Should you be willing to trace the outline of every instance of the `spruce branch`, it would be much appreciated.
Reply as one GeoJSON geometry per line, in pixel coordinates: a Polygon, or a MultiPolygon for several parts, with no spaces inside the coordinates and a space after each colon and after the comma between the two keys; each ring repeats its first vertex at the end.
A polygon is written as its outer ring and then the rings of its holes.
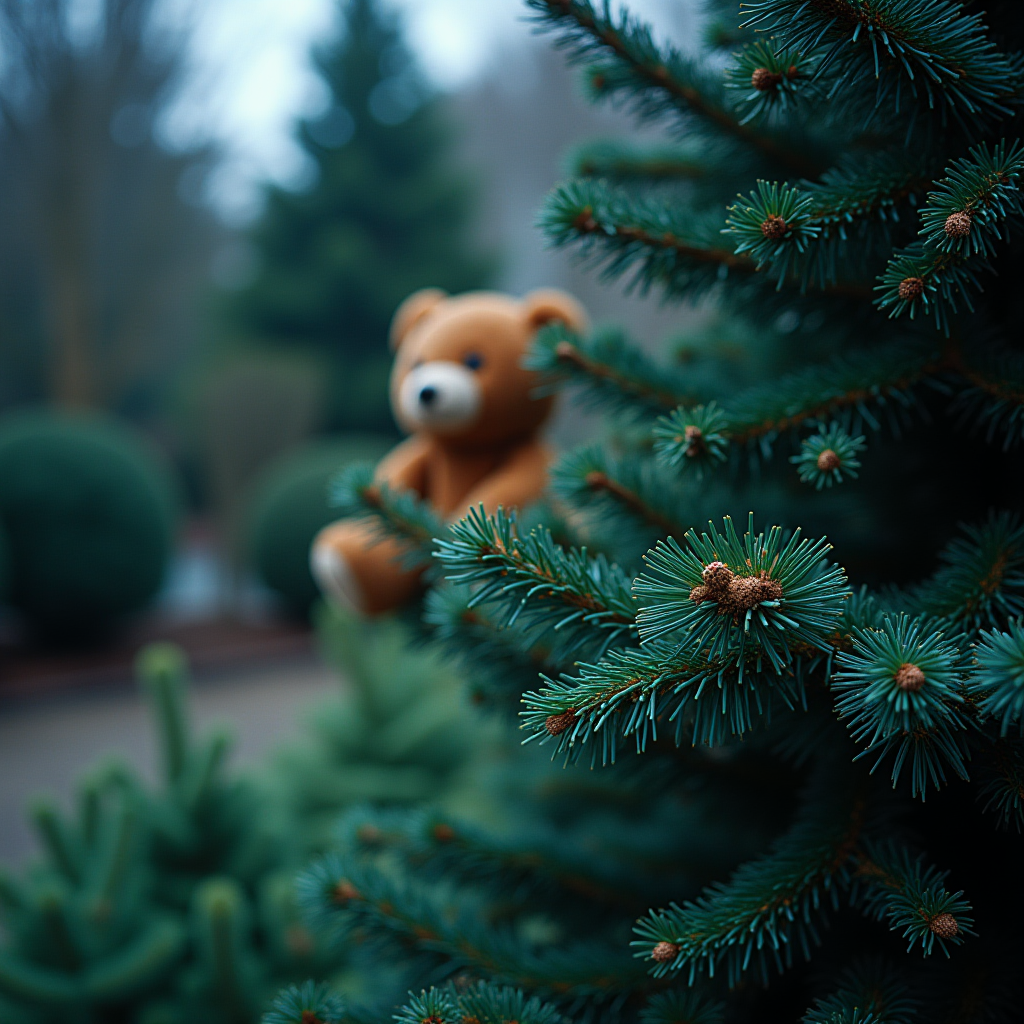
{"type": "Polygon", "coordinates": [[[995,816],[1000,827],[1006,831],[1024,832],[1024,744],[1014,739],[999,739],[983,752],[979,774],[980,787],[978,797],[983,803],[983,810],[995,816]]]}
{"type": "Polygon", "coordinates": [[[981,713],[1000,720],[1000,736],[1005,737],[1013,725],[1019,725],[1020,736],[1024,739],[1024,619],[1009,623],[1008,632],[983,632],[974,653],[974,665],[967,683],[967,691],[976,702],[981,713]]]}
{"type": "Polygon", "coordinates": [[[655,454],[666,464],[677,469],[691,471],[698,481],[726,460],[728,448],[727,417],[713,401],[705,405],[678,409],[658,420],[652,432],[655,454]]]}
{"type": "Polygon", "coordinates": [[[611,645],[631,642],[636,635],[635,606],[628,577],[602,555],[590,557],[584,549],[564,549],[554,542],[549,530],[537,529],[522,537],[517,533],[515,516],[500,509],[490,517],[479,507],[451,528],[449,537],[438,542],[436,553],[449,580],[475,588],[469,606],[491,605],[509,627],[520,621],[526,629],[548,629],[558,649],[557,660],[566,659],[570,652],[586,650],[601,653],[611,645]]]}
{"type": "Polygon", "coordinates": [[[827,996],[818,1000],[802,1019],[802,1024],[866,1024],[870,1021],[881,1024],[913,1024],[918,1018],[918,1004],[911,996],[903,973],[888,961],[873,957],[844,970],[839,976],[837,988],[827,996]]]}
{"type": "Polygon", "coordinates": [[[455,902],[435,884],[425,885],[404,874],[381,872],[351,856],[332,854],[311,866],[297,881],[299,899],[317,930],[343,935],[361,927],[379,942],[389,938],[407,947],[429,953],[452,966],[462,966],[484,973],[495,981],[562,998],[571,997],[612,998],[617,992],[644,988],[643,974],[618,949],[596,942],[577,942],[554,948],[525,945],[509,928],[498,928],[480,913],[479,903],[469,900],[455,902]]]}
{"type": "Polygon", "coordinates": [[[981,525],[961,525],[963,535],[952,540],[940,555],[941,568],[931,578],[909,594],[915,608],[924,613],[947,620],[958,630],[973,632],[988,628],[1003,629],[1012,620],[1024,615],[1024,527],[1017,516],[1007,512],[991,514],[981,525]]]}
{"type": "Polygon", "coordinates": [[[692,502],[674,479],[670,478],[648,455],[634,452],[620,457],[611,456],[602,446],[591,446],[578,449],[561,458],[551,471],[551,488],[554,495],[608,530],[631,530],[660,535],[685,534],[687,527],[676,517],[680,510],[692,502]]]}
{"type": "Polygon", "coordinates": [[[331,504],[337,508],[340,515],[371,523],[382,536],[387,536],[404,543],[407,547],[401,563],[408,569],[432,565],[434,539],[443,535],[446,529],[430,505],[409,490],[398,490],[374,481],[374,467],[372,463],[358,463],[347,468],[332,482],[330,490],[331,504]]]}
{"type": "Polygon", "coordinates": [[[723,169],[713,153],[709,155],[707,147],[659,145],[631,146],[621,141],[601,140],[582,144],[571,153],[567,161],[569,178],[600,178],[615,182],[640,182],[644,183],[702,181],[723,169]]]}
{"type": "Polygon", "coordinates": [[[970,903],[963,898],[963,892],[949,893],[943,885],[949,873],[925,864],[923,856],[914,857],[905,847],[894,842],[873,843],[868,841],[857,859],[855,877],[857,885],[853,898],[871,918],[887,923],[891,931],[901,931],[909,953],[919,944],[924,957],[931,955],[936,944],[948,958],[947,942],[958,946],[966,935],[974,935],[970,903]]]}
{"type": "Polygon", "coordinates": [[[593,765],[615,763],[621,736],[632,741],[640,754],[657,738],[659,727],[674,734],[674,744],[720,746],[732,736],[742,737],[757,725],[770,722],[773,711],[783,707],[791,711],[803,705],[805,676],[826,658],[798,658],[782,672],[771,671],[756,652],[748,652],[739,666],[731,653],[711,661],[702,651],[685,653],[677,643],[650,642],[639,650],[615,650],[597,664],[580,664],[574,677],[564,673],[557,681],[542,674],[546,687],[523,694],[523,727],[532,739],[555,742],[555,754],[564,753],[567,761],[577,761],[589,748],[593,765]]]}
{"type": "MultiPolygon", "coordinates": [[[[898,438],[915,410],[924,415],[916,392],[922,384],[948,391],[944,378],[950,370],[945,354],[915,342],[893,345],[837,357],[829,362],[750,388],[718,406],[711,430],[719,457],[723,455],[722,441],[734,449],[746,449],[753,458],[770,459],[779,436],[806,426],[830,429],[833,424],[852,436],[866,430],[879,431],[885,426],[898,438]]],[[[682,408],[660,423],[655,430],[657,455],[673,466],[688,467],[691,447],[684,428],[696,424],[697,409],[682,408]]],[[[710,459],[710,451],[703,461],[705,469],[725,458],[710,459]]]]}
{"type": "Polygon", "coordinates": [[[652,996],[640,1014],[640,1024],[725,1024],[725,1008],[722,1003],[710,999],[698,991],[688,990],[676,990],[671,992],[659,993],[652,996]]]}
{"type": "Polygon", "coordinates": [[[332,994],[328,985],[309,980],[299,985],[290,985],[277,995],[270,1009],[262,1018],[262,1024],[342,1024],[345,1016],[344,1005],[340,998],[332,994]]]}
{"type": "Polygon", "coordinates": [[[551,325],[538,333],[525,362],[526,367],[543,374],[546,380],[538,391],[542,394],[552,393],[567,384],[579,387],[587,406],[601,408],[608,407],[640,417],[655,416],[695,397],[692,383],[683,372],[656,364],[634,346],[618,331],[604,331],[587,338],[581,338],[560,325],[551,325]]]}
{"type": "Polygon", "coordinates": [[[642,642],[646,643],[671,636],[684,650],[704,653],[709,661],[732,659],[743,677],[748,653],[761,658],[780,676],[797,650],[829,652],[844,600],[849,593],[843,569],[824,562],[831,547],[825,540],[803,540],[798,529],[785,539],[780,526],[755,535],[752,512],[742,540],[728,516],[723,521],[723,533],[711,522],[707,533],[686,533],[687,550],[672,538],[661,542],[646,557],[648,571],[636,579],[633,589],[642,606],[636,618],[642,642]]]}
{"type": "Polygon", "coordinates": [[[763,984],[767,984],[772,966],[780,973],[792,965],[796,953],[809,960],[812,948],[820,943],[829,908],[839,910],[841,893],[848,887],[865,824],[865,804],[846,779],[828,793],[817,792],[807,798],[793,825],[766,856],[742,865],[727,882],[712,884],[696,900],[651,913],[634,926],[636,955],[650,962],[655,978],[682,972],[691,986],[702,972],[710,978],[723,971],[730,987],[737,985],[749,970],[763,984]]]}
{"type": "Polygon", "coordinates": [[[875,112],[887,107],[899,113],[911,97],[922,115],[936,110],[943,125],[952,117],[971,135],[980,127],[1013,114],[1021,103],[1022,67],[1019,55],[1004,56],[988,36],[981,14],[964,14],[964,5],[948,0],[923,0],[913,4],[898,0],[749,0],[743,4],[750,13],[744,26],[782,34],[788,47],[806,54],[824,50],[816,74],[827,77],[827,99],[857,94],[873,87],[875,112]]]}
{"type": "Polygon", "coordinates": [[[720,244],[721,223],[710,214],[701,214],[662,202],[654,197],[639,197],[606,182],[583,179],[559,185],[547,196],[537,224],[556,247],[578,242],[584,263],[601,267],[608,280],[617,277],[636,266],[634,282],[646,291],[657,282],[672,294],[687,290],[706,290],[733,274],[745,281],[757,272],[756,261],[720,244]]]}
{"type": "Polygon", "coordinates": [[[726,232],[736,239],[736,253],[750,253],[778,284],[797,282],[802,290],[810,286],[824,290],[842,283],[846,289],[860,289],[863,299],[871,294],[867,282],[877,273],[882,261],[891,254],[892,234],[901,217],[922,197],[932,178],[927,162],[915,154],[884,153],[849,157],[824,173],[819,181],[792,186],[758,181],[758,189],[729,208],[726,232]]]}
{"type": "Polygon", "coordinates": [[[966,743],[967,717],[965,713],[964,666],[959,649],[934,630],[934,622],[902,616],[886,616],[880,629],[854,629],[852,651],[839,653],[832,688],[838,694],[836,708],[840,719],[845,719],[856,742],[864,747],[858,757],[879,754],[872,771],[890,754],[894,754],[892,777],[894,787],[909,760],[912,794],[924,798],[929,787],[940,788],[945,781],[944,763],[961,778],[968,779],[965,762],[969,756],[966,743]]]}
{"type": "Polygon", "coordinates": [[[670,112],[698,118],[703,126],[746,145],[764,157],[802,176],[814,177],[820,169],[796,147],[773,135],[753,129],[732,109],[721,81],[671,47],[661,48],[655,42],[649,27],[624,11],[615,18],[606,4],[600,14],[590,0],[526,0],[527,6],[536,12],[535,22],[540,30],[560,33],[555,45],[567,52],[571,60],[586,64],[594,94],[627,99],[641,116],[658,117],[670,112]]]}
{"type": "Polygon", "coordinates": [[[826,430],[823,426],[816,435],[803,439],[800,453],[789,460],[797,466],[801,482],[814,484],[817,490],[843,483],[844,476],[857,479],[860,462],[856,456],[865,448],[865,440],[863,436],[852,437],[837,423],[832,422],[826,430]]]}
{"type": "Polygon", "coordinates": [[[954,370],[965,386],[958,390],[950,409],[957,418],[957,427],[983,435],[987,443],[995,443],[1000,437],[1002,451],[1009,451],[1024,441],[1024,354],[1000,349],[994,351],[984,349],[969,353],[961,353],[954,370]]]}
{"type": "Polygon", "coordinates": [[[727,86],[740,94],[740,104],[748,110],[740,123],[745,124],[751,121],[788,112],[799,100],[812,98],[816,92],[811,85],[817,62],[813,55],[806,55],[794,47],[780,45],[777,39],[757,40],[745,46],[735,54],[733,63],[727,73],[727,86]]]}
{"type": "Polygon", "coordinates": [[[1024,209],[1019,181],[1024,167],[1024,150],[1017,140],[1008,148],[1004,139],[990,150],[986,143],[971,150],[969,156],[953,163],[932,191],[920,213],[922,227],[919,240],[894,255],[879,279],[875,304],[894,318],[909,312],[912,319],[917,312],[934,317],[937,328],[949,334],[951,314],[957,312],[959,300],[972,310],[971,292],[981,291],[980,273],[991,271],[997,244],[1009,238],[1010,229],[1019,227],[1024,209]]]}
{"type": "Polygon", "coordinates": [[[451,985],[441,989],[434,988],[411,999],[393,1018],[399,1024],[467,1024],[513,1024],[562,1024],[564,1019],[554,1006],[537,998],[525,995],[521,989],[481,981],[467,989],[459,989],[451,985]]]}

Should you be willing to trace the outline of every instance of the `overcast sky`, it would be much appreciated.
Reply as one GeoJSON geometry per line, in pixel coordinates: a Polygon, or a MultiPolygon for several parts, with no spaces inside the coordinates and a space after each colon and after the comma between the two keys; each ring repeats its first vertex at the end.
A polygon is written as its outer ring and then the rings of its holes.
{"type": "MultiPolygon", "coordinates": [[[[201,26],[196,35],[197,72],[194,84],[168,129],[172,137],[184,140],[197,134],[212,134],[226,146],[228,158],[215,186],[216,203],[234,220],[252,213],[261,180],[294,181],[301,177],[302,159],[290,137],[290,126],[298,115],[313,113],[324,104],[324,90],[308,65],[309,44],[331,35],[337,0],[206,0],[200,7],[201,26]]],[[[530,30],[522,0],[385,0],[403,14],[410,42],[428,76],[442,89],[455,89],[492,68],[497,55],[507,56],[529,42],[530,30]]],[[[629,9],[661,28],[670,25],[690,0],[629,0],[629,9]]]]}

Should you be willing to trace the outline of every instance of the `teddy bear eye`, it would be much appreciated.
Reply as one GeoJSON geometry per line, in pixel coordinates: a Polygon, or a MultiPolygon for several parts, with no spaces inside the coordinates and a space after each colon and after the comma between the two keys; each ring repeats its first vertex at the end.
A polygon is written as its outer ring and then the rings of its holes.
{"type": "Polygon", "coordinates": [[[483,359],[478,353],[470,353],[463,357],[463,362],[466,367],[474,371],[479,369],[483,364],[483,359]]]}

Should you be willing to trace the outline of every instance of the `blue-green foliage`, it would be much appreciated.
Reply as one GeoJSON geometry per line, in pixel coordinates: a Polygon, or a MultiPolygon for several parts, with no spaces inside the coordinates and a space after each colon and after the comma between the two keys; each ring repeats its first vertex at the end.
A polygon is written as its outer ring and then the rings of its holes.
{"type": "MultiPolygon", "coordinates": [[[[462,658],[477,698],[508,717],[518,704],[524,749],[484,800],[475,824],[426,808],[417,814],[364,809],[342,822],[335,852],[303,876],[304,903],[319,925],[413,993],[400,1011],[403,1022],[471,1024],[464,993],[511,987],[547,1003],[568,1022],[923,1024],[950,1019],[1007,1024],[1020,1015],[1012,966],[1023,908],[1014,874],[1024,825],[1024,309],[1018,287],[1021,246],[1021,32],[1010,1],[990,3],[988,16],[953,0],[707,0],[703,50],[672,46],[627,10],[591,0],[525,0],[538,27],[580,65],[593,98],[656,121],[673,136],[664,145],[596,142],[578,149],[539,215],[540,227],[606,276],[698,309],[657,356],[620,328],[583,337],[554,325],[539,334],[527,363],[543,375],[542,390],[578,394],[604,422],[588,443],[552,467],[549,505],[518,512],[476,509],[432,537],[439,576],[424,609],[426,633],[462,658]],[[558,768],[546,776],[530,757],[550,752],[558,768]]],[[[427,551],[422,529],[379,513],[379,495],[354,487],[352,507],[427,551]]],[[[401,992],[381,998],[381,1015],[401,1005],[401,992]]],[[[533,1012],[517,1003],[506,1011],[521,1023],[533,1012]]]]}

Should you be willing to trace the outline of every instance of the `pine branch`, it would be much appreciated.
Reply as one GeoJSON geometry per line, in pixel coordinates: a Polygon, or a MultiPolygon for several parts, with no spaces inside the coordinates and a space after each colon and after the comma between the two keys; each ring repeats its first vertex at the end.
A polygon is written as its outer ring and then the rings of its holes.
{"type": "Polygon", "coordinates": [[[723,1004],[709,999],[699,992],[691,990],[678,990],[673,992],[659,993],[650,998],[640,1015],[640,1024],[725,1024],[725,1008],[723,1004]]]}
{"type": "Polygon", "coordinates": [[[965,15],[963,5],[945,0],[922,0],[912,4],[899,0],[752,0],[743,4],[751,14],[744,26],[783,34],[787,46],[804,53],[823,52],[817,75],[829,72],[827,100],[858,94],[874,86],[876,112],[886,108],[900,114],[908,96],[918,105],[908,113],[937,111],[942,125],[952,118],[970,135],[981,126],[1014,114],[1021,102],[1022,72],[1020,55],[1004,56],[987,36],[981,14],[965,15]]]}
{"type": "Polygon", "coordinates": [[[701,652],[712,662],[732,660],[739,670],[741,683],[748,654],[761,659],[779,676],[792,661],[794,652],[815,651],[829,652],[843,603],[849,592],[842,568],[824,562],[831,547],[826,541],[801,539],[799,529],[784,540],[781,528],[773,526],[767,533],[755,534],[751,512],[746,533],[740,539],[730,517],[724,517],[722,534],[711,522],[707,533],[687,532],[685,550],[671,537],[646,556],[648,571],[636,579],[633,589],[642,605],[636,620],[644,644],[670,636],[687,652],[701,652]]]}
{"type": "Polygon", "coordinates": [[[551,488],[555,496],[586,515],[592,524],[620,537],[626,531],[640,532],[645,536],[683,535],[690,526],[675,518],[682,508],[694,505],[696,494],[689,495],[646,454],[635,452],[618,457],[611,456],[600,445],[578,449],[561,458],[551,471],[551,488]]]}
{"type": "Polygon", "coordinates": [[[340,820],[335,833],[343,849],[365,849],[376,853],[387,848],[414,866],[426,878],[459,878],[461,884],[480,884],[486,889],[489,899],[506,901],[521,907],[529,900],[540,905],[550,904],[553,897],[583,898],[631,914],[649,898],[650,882],[634,863],[624,863],[575,842],[573,837],[541,820],[521,822],[513,835],[493,835],[444,813],[429,811],[382,811],[356,807],[340,820]]]}
{"type": "Polygon", "coordinates": [[[735,54],[733,62],[727,73],[727,87],[740,94],[739,104],[747,111],[740,124],[790,113],[801,100],[805,102],[815,99],[819,92],[813,84],[817,61],[814,55],[806,55],[793,47],[778,44],[777,39],[755,41],[744,46],[735,54]]]}
{"type": "Polygon", "coordinates": [[[881,629],[854,629],[852,652],[839,652],[832,687],[839,695],[835,706],[840,719],[846,719],[854,739],[864,747],[858,758],[878,753],[872,773],[889,754],[895,754],[892,777],[894,787],[909,759],[912,795],[925,797],[929,786],[938,789],[945,783],[944,763],[961,778],[968,779],[965,762],[969,757],[966,742],[967,717],[965,713],[964,668],[960,652],[954,644],[942,641],[943,633],[934,631],[934,622],[902,616],[884,618],[881,629]]]}
{"type": "Polygon", "coordinates": [[[981,525],[962,525],[963,536],[954,539],[939,556],[942,565],[932,578],[907,595],[915,610],[947,620],[955,630],[973,633],[986,628],[1005,629],[1010,621],[1024,615],[1024,527],[1017,516],[1005,512],[992,515],[981,525]]]}
{"type": "Polygon", "coordinates": [[[713,421],[704,422],[710,408],[681,409],[658,422],[656,450],[660,457],[679,469],[708,469],[725,460],[724,444],[748,451],[753,458],[769,459],[779,435],[804,427],[839,428],[853,436],[867,429],[878,432],[884,425],[898,437],[912,412],[920,406],[915,391],[923,383],[944,389],[943,377],[949,370],[948,358],[936,350],[915,344],[892,345],[845,356],[742,392],[716,409],[713,421]],[[695,438],[687,435],[687,427],[698,429],[703,446],[694,451],[695,438]]]}
{"type": "Polygon", "coordinates": [[[548,530],[534,530],[524,537],[518,536],[515,517],[500,510],[491,518],[481,509],[471,509],[469,515],[451,528],[450,538],[438,542],[437,554],[450,581],[474,586],[470,607],[490,604],[509,626],[521,621],[525,629],[547,629],[558,650],[553,655],[557,661],[567,660],[570,652],[593,651],[598,655],[613,644],[629,643],[636,636],[635,607],[628,577],[602,555],[590,558],[585,549],[565,550],[554,542],[548,530]]]}
{"type": "Polygon", "coordinates": [[[1005,737],[1012,726],[1019,725],[1020,735],[1024,740],[1024,619],[1009,623],[1008,632],[982,632],[980,644],[975,648],[975,663],[967,684],[967,691],[976,702],[981,713],[1000,720],[1000,736],[1005,737]]]}
{"type": "Polygon", "coordinates": [[[816,1000],[815,1005],[802,1019],[802,1024],[866,1024],[873,1022],[880,1024],[913,1024],[918,1018],[918,1005],[909,995],[906,980],[902,972],[887,961],[873,958],[847,969],[840,974],[838,987],[826,997],[816,1000]]]}
{"type": "Polygon", "coordinates": [[[615,182],[641,182],[645,183],[701,181],[723,170],[720,160],[708,152],[709,147],[657,145],[631,146],[621,141],[599,140],[582,144],[572,151],[567,160],[567,174],[575,178],[601,178],[615,182]]]}
{"type": "Polygon", "coordinates": [[[983,348],[960,356],[955,369],[967,385],[958,392],[950,409],[957,417],[958,428],[982,434],[989,444],[1002,437],[1002,451],[1008,451],[1024,441],[1024,355],[1004,350],[989,351],[983,348]]]}
{"type": "Polygon", "coordinates": [[[522,692],[536,681],[539,672],[558,670],[558,663],[542,637],[532,636],[519,625],[505,626],[495,621],[478,606],[472,606],[473,593],[469,588],[439,583],[427,592],[422,620],[429,631],[430,639],[466,665],[471,692],[474,697],[508,704],[511,710],[518,703],[522,692]]]}
{"type": "Polygon", "coordinates": [[[1003,829],[1024,832],[1024,745],[1015,740],[999,739],[984,753],[979,776],[982,783],[978,796],[983,802],[983,810],[996,816],[999,826],[1003,829]]]}
{"type": "Polygon", "coordinates": [[[307,981],[300,985],[290,985],[276,997],[271,1008],[262,1018],[262,1024],[326,1024],[342,1024],[345,1018],[345,1007],[341,999],[332,993],[326,984],[307,981]]]}
{"type": "Polygon", "coordinates": [[[855,875],[858,888],[853,897],[854,902],[862,905],[865,913],[877,920],[886,922],[892,931],[902,930],[902,937],[908,940],[907,952],[920,944],[923,956],[930,956],[936,944],[948,958],[947,942],[958,946],[966,935],[974,935],[970,903],[962,898],[963,892],[949,893],[943,886],[948,873],[924,863],[923,856],[913,857],[905,847],[892,842],[875,844],[868,842],[857,859],[855,875]]]}
{"type": "Polygon", "coordinates": [[[377,870],[349,856],[331,854],[306,871],[298,880],[299,900],[317,929],[339,935],[363,927],[367,935],[381,941],[389,937],[408,947],[432,954],[452,966],[463,966],[487,975],[495,981],[562,998],[587,996],[601,1000],[623,992],[645,988],[643,974],[617,949],[595,942],[575,942],[555,948],[531,947],[506,928],[498,928],[481,916],[476,902],[453,903],[436,884],[424,885],[411,878],[377,870]]]}
{"type": "Polygon", "coordinates": [[[658,726],[674,734],[674,744],[721,746],[732,736],[742,737],[758,724],[766,724],[780,707],[790,710],[803,706],[805,678],[827,658],[797,658],[780,673],[770,670],[755,652],[747,652],[739,666],[733,654],[709,661],[702,652],[684,653],[678,644],[652,642],[637,650],[611,651],[599,664],[579,664],[575,677],[564,673],[558,681],[542,675],[546,687],[524,694],[523,728],[530,733],[528,740],[555,741],[555,753],[564,753],[567,761],[576,761],[590,748],[592,765],[615,763],[620,737],[631,740],[639,754],[658,738],[658,726]]]}
{"type": "Polygon", "coordinates": [[[330,491],[331,504],[337,508],[339,515],[371,523],[382,536],[388,536],[405,544],[407,549],[402,561],[403,566],[410,569],[432,565],[434,539],[445,535],[446,527],[430,506],[411,491],[391,489],[388,485],[374,482],[374,467],[372,463],[359,463],[345,469],[332,484],[330,491]]]}
{"type": "Polygon", "coordinates": [[[829,909],[839,910],[841,892],[850,885],[857,849],[863,838],[865,805],[847,781],[809,796],[794,823],[766,856],[742,865],[727,882],[708,886],[698,899],[649,914],[635,925],[637,955],[651,962],[654,977],[683,972],[690,985],[705,971],[711,979],[722,970],[730,987],[737,985],[749,970],[764,985],[773,966],[780,972],[792,965],[796,953],[809,960],[813,946],[819,945],[829,909]]]}
{"type": "Polygon", "coordinates": [[[742,143],[766,158],[802,176],[815,177],[820,168],[803,154],[807,151],[784,140],[750,128],[731,110],[722,83],[672,48],[661,49],[656,43],[648,26],[624,12],[614,19],[606,5],[600,14],[589,0],[527,0],[527,5],[536,12],[535,20],[540,30],[560,32],[556,45],[569,53],[570,59],[587,64],[592,88],[597,95],[627,97],[641,116],[655,118],[670,112],[695,117],[706,127],[742,143]]]}
{"type": "Polygon", "coordinates": [[[560,1024],[565,1020],[553,1006],[534,997],[528,997],[521,989],[497,985],[487,982],[479,982],[467,989],[460,989],[450,986],[443,989],[434,988],[414,998],[393,1017],[400,1024],[423,1024],[427,1020],[433,1024],[466,1024],[473,1021],[483,1024],[560,1024]]]}
{"type": "Polygon", "coordinates": [[[878,273],[881,261],[891,253],[892,235],[900,219],[924,194],[933,179],[926,161],[915,155],[883,153],[848,159],[825,173],[819,183],[803,184],[797,187],[759,181],[757,191],[729,208],[726,232],[735,238],[737,254],[749,253],[760,269],[766,268],[781,288],[788,279],[798,281],[802,290],[809,286],[825,289],[842,281],[869,294],[865,282],[878,273]]]}
{"type": "Polygon", "coordinates": [[[578,386],[588,406],[600,408],[610,407],[635,416],[653,416],[668,411],[682,402],[695,400],[693,382],[681,371],[655,364],[634,345],[629,345],[621,332],[608,330],[585,339],[573,334],[560,325],[552,325],[539,333],[524,364],[544,375],[547,380],[539,391],[543,394],[552,393],[566,384],[578,386]]]}
{"type": "Polygon", "coordinates": [[[876,304],[880,309],[889,309],[891,319],[909,312],[912,319],[917,312],[934,317],[937,328],[949,334],[951,314],[957,312],[959,299],[972,311],[971,292],[981,291],[980,273],[993,270],[991,263],[998,243],[1007,239],[1011,228],[1019,228],[1024,210],[1019,180],[1024,169],[1024,150],[1017,140],[1007,149],[1005,139],[990,151],[986,143],[970,151],[970,156],[952,164],[934,191],[928,193],[926,206],[921,210],[921,239],[895,254],[878,280],[876,304]]]}

